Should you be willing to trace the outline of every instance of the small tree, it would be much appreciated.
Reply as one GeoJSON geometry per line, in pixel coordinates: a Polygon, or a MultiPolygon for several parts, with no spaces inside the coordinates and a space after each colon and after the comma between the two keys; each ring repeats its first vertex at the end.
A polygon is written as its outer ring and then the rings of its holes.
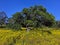
{"type": "Polygon", "coordinates": [[[6,25],[7,17],[6,13],[4,12],[0,12],[0,27],[4,27],[6,25]]]}

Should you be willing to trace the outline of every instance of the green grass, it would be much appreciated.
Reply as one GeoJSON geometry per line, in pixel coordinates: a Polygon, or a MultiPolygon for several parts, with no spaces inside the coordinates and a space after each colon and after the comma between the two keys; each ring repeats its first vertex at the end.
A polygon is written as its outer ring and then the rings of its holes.
{"type": "Polygon", "coordinates": [[[4,29],[0,29],[0,45],[60,45],[60,30],[54,30],[56,29],[52,30],[51,31],[52,34],[47,33],[49,32],[44,32],[37,30],[37,29],[33,31],[34,30],[32,30],[28,32],[26,30],[20,31],[15,31],[4,29]]]}

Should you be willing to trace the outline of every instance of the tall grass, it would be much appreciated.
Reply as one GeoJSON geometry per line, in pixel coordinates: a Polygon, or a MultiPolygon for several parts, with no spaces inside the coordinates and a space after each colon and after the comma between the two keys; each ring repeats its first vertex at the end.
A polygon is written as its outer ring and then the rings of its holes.
{"type": "Polygon", "coordinates": [[[51,30],[51,33],[53,34],[49,34],[48,32],[41,33],[43,32],[40,30],[33,30],[35,31],[32,30],[28,32],[26,30],[18,31],[7,30],[6,28],[6,30],[2,29],[0,29],[0,45],[60,45],[60,31],[56,30],[51,30]]]}

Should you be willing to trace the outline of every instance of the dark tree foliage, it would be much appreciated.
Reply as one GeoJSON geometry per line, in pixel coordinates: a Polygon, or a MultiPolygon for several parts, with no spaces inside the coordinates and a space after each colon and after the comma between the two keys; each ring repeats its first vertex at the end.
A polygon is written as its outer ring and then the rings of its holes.
{"type": "Polygon", "coordinates": [[[60,21],[56,21],[56,23],[55,27],[60,28],[60,21]]]}
{"type": "Polygon", "coordinates": [[[51,14],[48,12],[47,12],[46,8],[45,8],[42,6],[33,6],[29,8],[25,8],[21,11],[23,12],[17,12],[14,14],[13,15],[11,19],[14,21],[12,22],[14,26],[12,27],[15,27],[13,28],[18,27],[19,30],[19,26],[22,27],[27,27],[25,26],[32,27],[36,27],[34,28],[44,26],[50,27],[54,25],[55,23],[55,17],[51,14]],[[18,24],[18,25],[17,26],[17,24],[18,24]]]}
{"type": "Polygon", "coordinates": [[[0,12],[0,27],[2,27],[6,26],[7,18],[7,16],[5,12],[0,12]]]}

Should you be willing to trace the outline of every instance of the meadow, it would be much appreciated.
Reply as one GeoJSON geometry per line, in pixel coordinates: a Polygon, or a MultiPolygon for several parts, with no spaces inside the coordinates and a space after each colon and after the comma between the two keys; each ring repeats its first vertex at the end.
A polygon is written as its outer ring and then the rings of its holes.
{"type": "Polygon", "coordinates": [[[36,28],[36,30],[32,30],[28,32],[25,30],[20,31],[22,30],[19,31],[14,31],[6,29],[0,29],[0,45],[60,45],[60,30],[55,29],[57,30],[53,29],[55,30],[51,29],[50,31],[52,33],[50,34],[47,32],[42,32],[41,30],[37,30],[36,28]]]}

